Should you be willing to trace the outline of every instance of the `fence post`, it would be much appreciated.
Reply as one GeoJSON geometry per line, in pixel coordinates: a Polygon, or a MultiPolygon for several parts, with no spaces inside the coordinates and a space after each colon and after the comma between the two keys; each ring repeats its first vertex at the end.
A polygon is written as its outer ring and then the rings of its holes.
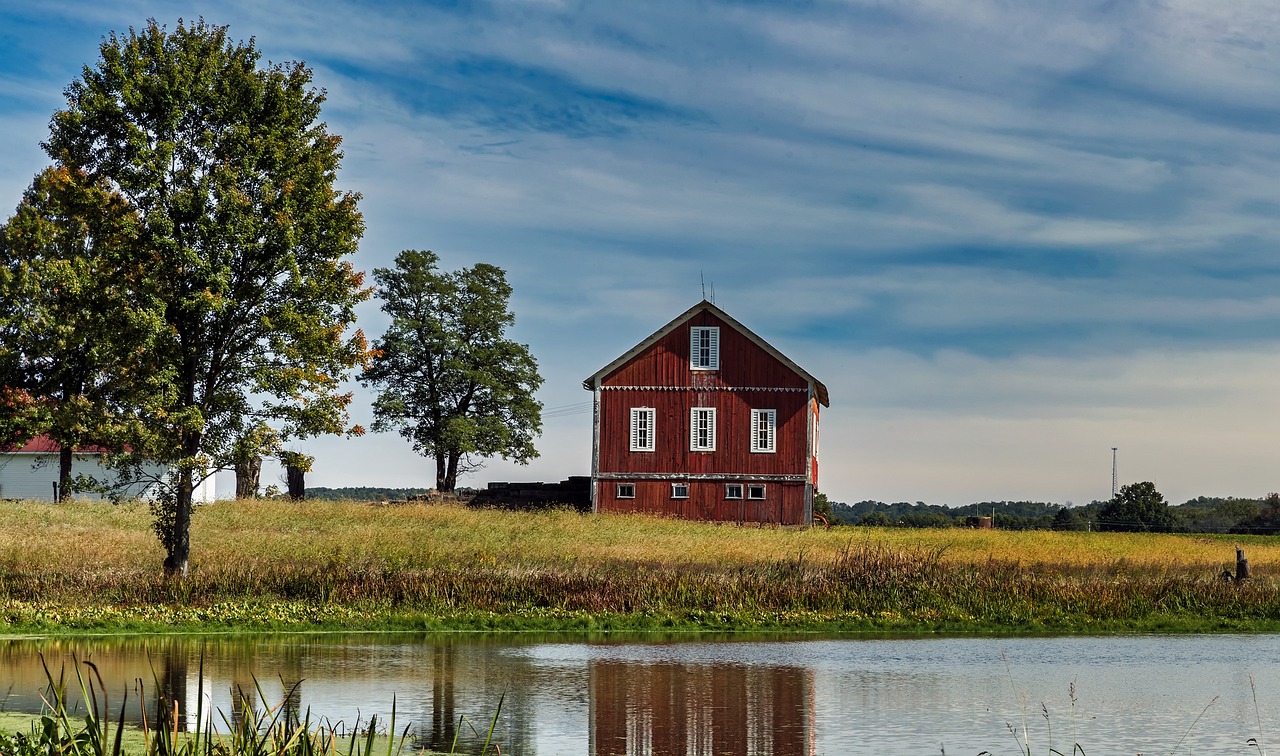
{"type": "Polygon", "coordinates": [[[1250,577],[1250,569],[1248,560],[1243,549],[1237,547],[1237,560],[1235,581],[1242,582],[1250,577]]]}

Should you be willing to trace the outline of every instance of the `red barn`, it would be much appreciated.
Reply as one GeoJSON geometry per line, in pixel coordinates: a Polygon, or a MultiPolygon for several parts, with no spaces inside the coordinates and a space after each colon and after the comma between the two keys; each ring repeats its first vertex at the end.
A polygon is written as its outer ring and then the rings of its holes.
{"type": "Polygon", "coordinates": [[[829,406],[827,387],[712,303],[701,301],[583,382],[594,394],[594,433],[591,496],[595,512],[648,512],[701,520],[810,524],[818,470],[817,458],[819,406],[829,406]]]}

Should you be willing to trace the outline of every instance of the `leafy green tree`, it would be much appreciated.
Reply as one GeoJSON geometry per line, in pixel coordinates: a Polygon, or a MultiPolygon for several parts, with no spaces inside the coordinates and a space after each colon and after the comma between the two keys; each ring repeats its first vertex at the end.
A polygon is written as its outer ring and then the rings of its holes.
{"type": "Polygon", "coordinates": [[[813,511],[815,518],[819,517],[823,518],[828,525],[840,524],[840,520],[834,515],[832,505],[825,493],[816,490],[813,495],[813,511]]]}
{"type": "Polygon", "coordinates": [[[362,432],[346,426],[350,394],[340,390],[343,379],[368,356],[363,334],[349,332],[356,304],[368,297],[361,275],[345,259],[356,251],[363,224],[355,194],[336,191],[334,184],[341,157],[340,140],[319,120],[324,94],[311,86],[311,72],[300,62],[262,66],[253,42],[233,42],[225,28],[198,21],[169,31],[152,20],[141,30],[103,40],[100,60],[66,88],[66,108],[55,113],[45,150],[55,161],[122,195],[140,222],[135,253],[146,259],[144,287],[159,319],[150,348],[138,361],[156,387],[132,406],[140,424],[126,441],[135,449],[172,466],[171,489],[155,505],[156,530],[166,550],[166,573],[186,574],[192,495],[203,476],[232,464],[235,442],[259,422],[272,422],[285,440],[323,433],[362,432]]]}
{"type": "Polygon", "coordinates": [[[58,496],[72,492],[73,447],[110,439],[130,386],[139,387],[133,368],[147,350],[157,319],[136,284],[145,272],[132,251],[137,243],[138,217],[123,198],[104,182],[91,182],[83,173],[56,166],[37,175],[14,215],[0,229],[0,385],[40,403],[39,422],[10,430],[12,440],[44,433],[60,447],[58,496]]]}
{"type": "Polygon", "coordinates": [[[938,511],[912,511],[904,514],[898,519],[897,524],[903,527],[916,528],[952,528],[955,524],[954,519],[946,514],[938,511]]]}
{"type": "Polygon", "coordinates": [[[1118,494],[1104,505],[1098,515],[1098,525],[1100,530],[1128,532],[1170,532],[1176,529],[1178,522],[1164,498],[1150,481],[1124,485],[1118,494]]]}
{"type": "Polygon", "coordinates": [[[1084,507],[1063,507],[1055,513],[1052,520],[1051,529],[1058,531],[1085,531],[1089,528],[1088,513],[1084,507]]]}
{"type": "Polygon", "coordinates": [[[857,525],[871,527],[888,527],[894,524],[892,520],[882,511],[874,510],[863,514],[857,522],[857,525]]]}
{"type": "Polygon", "coordinates": [[[438,256],[429,251],[403,250],[392,267],[373,271],[384,312],[392,318],[389,328],[375,344],[374,357],[361,377],[361,382],[376,389],[373,430],[396,430],[411,443],[418,454],[435,459],[437,491],[453,492],[460,473],[479,468],[485,458],[496,455],[524,464],[538,455],[533,443],[541,428],[541,404],[533,396],[543,381],[528,347],[506,338],[505,331],[515,323],[507,304],[512,291],[501,268],[482,263],[452,273],[438,270],[438,256]]]}
{"type": "Polygon", "coordinates": [[[1255,514],[1240,521],[1231,529],[1232,533],[1267,535],[1274,535],[1280,533],[1280,493],[1273,492],[1266,495],[1258,505],[1255,514]]]}

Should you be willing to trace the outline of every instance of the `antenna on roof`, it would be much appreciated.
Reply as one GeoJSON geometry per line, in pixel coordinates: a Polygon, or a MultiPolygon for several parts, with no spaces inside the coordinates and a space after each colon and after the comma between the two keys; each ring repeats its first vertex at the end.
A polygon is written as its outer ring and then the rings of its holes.
{"type": "Polygon", "coordinates": [[[700,279],[702,291],[702,298],[704,301],[708,301],[713,304],[715,303],[715,297],[714,284],[712,284],[710,296],[708,299],[707,284],[705,277],[704,272],[700,270],[700,279]]]}

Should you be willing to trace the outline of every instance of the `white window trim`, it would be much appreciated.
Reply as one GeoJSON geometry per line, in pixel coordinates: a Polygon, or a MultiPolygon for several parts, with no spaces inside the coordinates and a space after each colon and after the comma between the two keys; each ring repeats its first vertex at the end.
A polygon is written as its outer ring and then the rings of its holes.
{"type": "Polygon", "coordinates": [[[690,413],[690,451],[716,451],[716,409],[705,407],[693,407],[690,413]],[[706,444],[699,444],[701,418],[705,418],[706,434],[706,444]]]}
{"type": "Polygon", "coordinates": [[[629,452],[653,452],[655,448],[655,435],[656,409],[647,407],[630,408],[630,439],[629,452]]]}
{"type": "Polygon", "coordinates": [[[752,409],[751,414],[751,453],[776,453],[776,409],[752,409]],[[760,444],[762,431],[764,431],[765,443],[760,444]]]}
{"type": "Polygon", "coordinates": [[[750,484],[746,486],[747,499],[750,500],[761,501],[766,499],[767,495],[767,490],[765,484],[750,484]],[[753,489],[759,489],[760,495],[758,496],[752,496],[753,489]]]}
{"type": "Polygon", "coordinates": [[[730,500],[743,500],[744,488],[742,484],[734,483],[725,484],[725,499],[730,500]],[[731,490],[735,488],[737,489],[737,495],[732,495],[731,490]]]}
{"type": "Polygon", "coordinates": [[[673,499],[689,499],[689,487],[688,483],[673,483],[671,497],[673,499]],[[677,491],[678,488],[683,488],[684,491],[683,495],[679,495],[677,491]]]}
{"type": "Polygon", "coordinates": [[[715,371],[719,369],[719,334],[720,330],[718,326],[692,326],[690,330],[690,366],[693,371],[715,371]],[[704,364],[702,357],[702,335],[707,334],[707,358],[704,364]]]}
{"type": "Polygon", "coordinates": [[[616,498],[621,499],[635,499],[636,489],[634,483],[618,483],[616,489],[616,498]],[[630,488],[630,494],[623,494],[624,488],[630,488]]]}

